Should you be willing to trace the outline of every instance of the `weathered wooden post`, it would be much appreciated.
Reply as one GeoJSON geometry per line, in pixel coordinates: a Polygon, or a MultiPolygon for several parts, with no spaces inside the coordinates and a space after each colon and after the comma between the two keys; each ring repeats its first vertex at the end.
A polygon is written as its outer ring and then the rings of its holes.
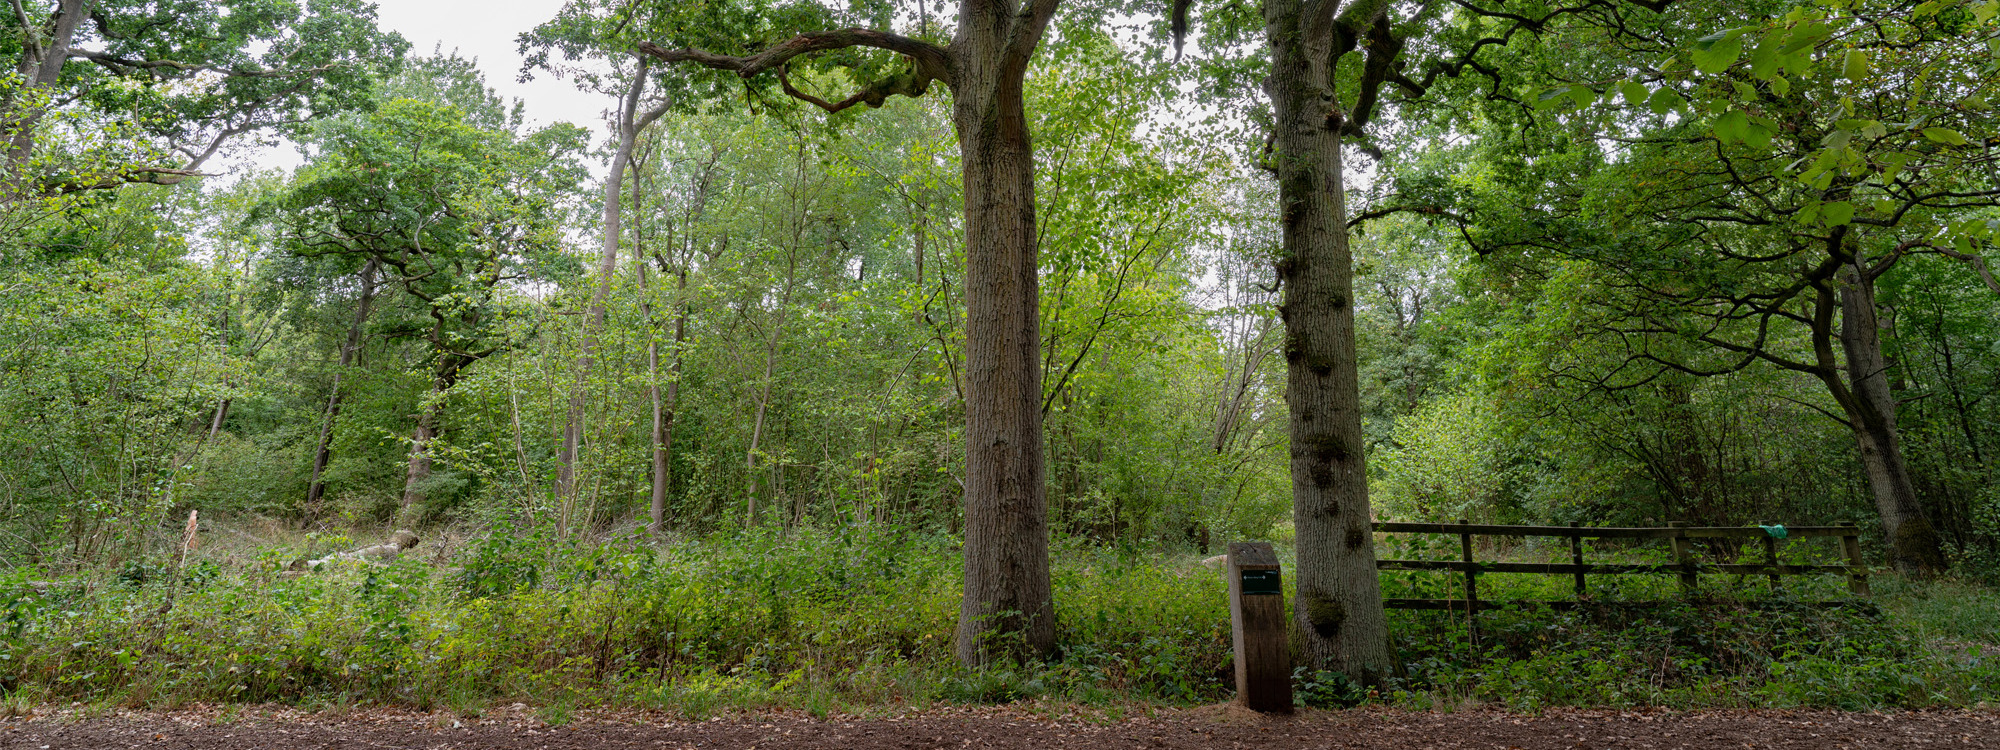
{"type": "Polygon", "coordinates": [[[1262,542],[1233,542],[1228,546],[1227,568],[1238,703],[1252,710],[1268,713],[1290,713],[1293,709],[1290,644],[1288,639],[1280,565],[1271,544],[1262,542]]]}
{"type": "Polygon", "coordinates": [[[1841,537],[1843,551],[1848,561],[1848,572],[1850,593],[1861,598],[1871,598],[1867,569],[1858,538],[1858,529],[1849,524],[1842,524],[1848,528],[1848,532],[1841,537]]]}
{"type": "Polygon", "coordinates": [[[1686,522],[1675,521],[1667,524],[1675,529],[1670,539],[1676,562],[1680,567],[1679,579],[1684,592],[1693,593],[1698,587],[1697,570],[1692,553],[1692,543],[1680,529],[1687,526],[1686,522]]]}
{"type": "MultiPolygon", "coordinates": [[[[1477,572],[1474,563],[1472,536],[1469,532],[1461,532],[1460,538],[1463,561],[1466,565],[1464,573],[1464,591],[1469,643],[1476,651],[1478,643],[1478,634],[1476,617],[1478,606],[1477,583],[1477,572]]],[[[1462,526],[1470,524],[1468,519],[1460,518],[1457,523],[1462,526]]]]}
{"type": "MultiPolygon", "coordinates": [[[[1581,541],[1582,537],[1580,533],[1574,533],[1569,539],[1571,550],[1572,565],[1577,566],[1574,575],[1574,583],[1575,597],[1580,600],[1586,597],[1586,575],[1581,541]]],[[[1575,529],[1580,526],[1580,522],[1570,522],[1570,528],[1575,529]]]]}
{"type": "Polygon", "coordinates": [[[1781,525],[1775,525],[1771,528],[1764,528],[1765,533],[1762,539],[1767,564],[1770,568],[1768,578],[1770,590],[1774,593],[1780,588],[1780,579],[1779,570],[1780,562],[1777,550],[1777,539],[1773,534],[1774,529],[1780,533],[1784,532],[1781,525]]]}

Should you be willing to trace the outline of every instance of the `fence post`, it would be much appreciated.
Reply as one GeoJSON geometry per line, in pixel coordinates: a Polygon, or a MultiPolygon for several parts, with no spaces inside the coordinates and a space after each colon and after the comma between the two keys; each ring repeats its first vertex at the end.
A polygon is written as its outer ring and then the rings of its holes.
{"type": "MultiPolygon", "coordinates": [[[[1581,567],[1584,563],[1580,533],[1570,536],[1572,565],[1580,566],[1574,575],[1575,597],[1580,600],[1586,597],[1586,573],[1581,567]]],[[[1580,522],[1570,522],[1570,528],[1575,529],[1580,526],[1580,522]]]]}
{"type": "Polygon", "coordinates": [[[1290,644],[1288,639],[1280,565],[1271,544],[1261,542],[1233,542],[1228,545],[1227,567],[1237,691],[1236,702],[1256,711],[1268,713],[1291,713],[1293,709],[1290,644]]]}
{"type": "MultiPolygon", "coordinates": [[[[1464,575],[1465,601],[1469,642],[1476,650],[1478,639],[1478,634],[1476,622],[1476,614],[1478,607],[1477,582],[1477,572],[1468,565],[1464,575]]],[[[1469,532],[1460,534],[1462,561],[1469,564],[1474,562],[1472,536],[1469,532]]],[[[1470,522],[1462,517],[1457,523],[1464,526],[1470,522]]]]}
{"type": "Polygon", "coordinates": [[[1765,551],[1767,564],[1772,567],[1768,577],[1771,590],[1774,594],[1780,587],[1780,577],[1778,571],[1779,560],[1777,550],[1777,541],[1767,529],[1762,539],[1765,551]]]}
{"type": "Polygon", "coordinates": [[[1847,559],[1849,568],[1849,583],[1850,593],[1861,598],[1871,598],[1867,570],[1858,539],[1858,529],[1851,524],[1843,524],[1852,532],[1841,537],[1843,551],[1847,559]]]}
{"type": "MultiPolygon", "coordinates": [[[[1692,593],[1698,586],[1698,576],[1693,560],[1690,540],[1681,532],[1677,532],[1670,539],[1677,564],[1682,567],[1679,576],[1680,582],[1685,592],[1692,593]]],[[[1668,524],[1670,528],[1679,529],[1688,526],[1686,522],[1675,521],[1668,524]]]]}

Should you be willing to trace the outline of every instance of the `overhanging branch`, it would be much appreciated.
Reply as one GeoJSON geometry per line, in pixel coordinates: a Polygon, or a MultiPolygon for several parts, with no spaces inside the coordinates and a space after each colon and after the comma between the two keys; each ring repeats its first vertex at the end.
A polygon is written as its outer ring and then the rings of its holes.
{"type": "Polygon", "coordinates": [[[856,47],[872,47],[905,55],[913,61],[918,75],[952,83],[953,66],[945,49],[917,39],[871,29],[851,28],[839,30],[803,33],[778,45],[749,56],[735,57],[692,49],[670,50],[651,42],[639,42],[638,49],[643,53],[667,63],[693,62],[712,69],[731,71],[746,79],[784,65],[794,58],[811,53],[856,47]]]}

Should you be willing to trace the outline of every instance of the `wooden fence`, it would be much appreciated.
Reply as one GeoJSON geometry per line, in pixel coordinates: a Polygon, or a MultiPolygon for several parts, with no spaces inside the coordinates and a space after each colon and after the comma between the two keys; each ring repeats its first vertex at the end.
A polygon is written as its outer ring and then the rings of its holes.
{"type": "MultiPolygon", "coordinates": [[[[1856,597],[1869,597],[1868,575],[1858,541],[1858,528],[1853,525],[1785,528],[1784,540],[1825,537],[1839,539],[1846,565],[1787,565],[1778,562],[1778,536],[1762,527],[1695,527],[1676,525],[1663,528],[1641,527],[1522,526],[1471,524],[1462,519],[1457,523],[1376,522],[1373,530],[1384,533],[1426,533],[1458,535],[1462,560],[1454,561],[1378,559],[1377,570],[1462,572],[1464,579],[1463,599],[1383,599],[1385,608],[1459,610],[1467,612],[1469,627],[1477,610],[1507,606],[1505,602],[1482,601],[1478,594],[1478,576],[1482,573],[1518,573],[1574,576],[1575,595],[1580,599],[1586,595],[1586,575],[1677,574],[1684,589],[1694,590],[1701,574],[1767,575],[1774,587],[1782,575],[1846,575],[1850,592],[1856,597]],[[1570,563],[1479,562],[1474,559],[1473,536],[1552,537],[1569,539],[1570,563]],[[1668,564],[1589,564],[1584,561],[1582,539],[1669,539],[1676,562],[1668,564]],[[1692,540],[1707,538],[1757,538],[1763,541],[1766,562],[1759,564],[1712,564],[1695,560],[1692,540]]],[[[1536,602],[1544,604],[1571,604],[1567,602],[1536,602]]]]}

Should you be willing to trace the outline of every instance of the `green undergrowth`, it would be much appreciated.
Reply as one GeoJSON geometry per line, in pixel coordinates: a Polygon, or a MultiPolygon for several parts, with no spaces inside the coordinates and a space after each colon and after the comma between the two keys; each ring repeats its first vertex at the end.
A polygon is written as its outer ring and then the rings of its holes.
{"type": "MultiPolygon", "coordinates": [[[[447,556],[299,575],[284,572],[282,549],[252,561],[162,562],[64,578],[20,569],[0,580],[0,685],[10,705],[74,701],[160,708],[192,703],[280,702],[315,707],[385,704],[473,713],[519,701],[537,705],[553,721],[589,705],[656,707],[702,716],[724,711],[785,707],[822,713],[880,706],[1002,702],[1038,698],[1097,704],[1189,705],[1226,700],[1231,693],[1227,593],[1220,575],[1186,555],[1161,555],[1061,544],[1053,557],[1061,655],[1050,662],[967,670],[954,666],[950,642],[959,607],[959,552],[949,538],[896,533],[742,534],[683,540],[656,548],[636,538],[603,543],[559,543],[536,533],[501,529],[447,556]]],[[[1320,706],[1370,701],[1426,708],[1493,702],[1530,711],[1549,706],[1830,706],[1857,708],[1975,705],[2000,693],[2000,597],[1976,585],[1878,583],[1881,605],[1827,609],[1808,602],[1828,592],[1739,588],[1653,603],[1651,590],[1593,589],[1591,606],[1568,609],[1533,607],[1482,613],[1474,641],[1460,613],[1395,611],[1390,613],[1398,673],[1381,685],[1359,686],[1331,674],[1297,674],[1300,700],[1320,706]]],[[[1482,598],[1552,599],[1547,576],[1483,576],[1482,598]]],[[[1458,579],[1436,574],[1431,584],[1385,576],[1385,594],[1407,597],[1458,579]]]]}

